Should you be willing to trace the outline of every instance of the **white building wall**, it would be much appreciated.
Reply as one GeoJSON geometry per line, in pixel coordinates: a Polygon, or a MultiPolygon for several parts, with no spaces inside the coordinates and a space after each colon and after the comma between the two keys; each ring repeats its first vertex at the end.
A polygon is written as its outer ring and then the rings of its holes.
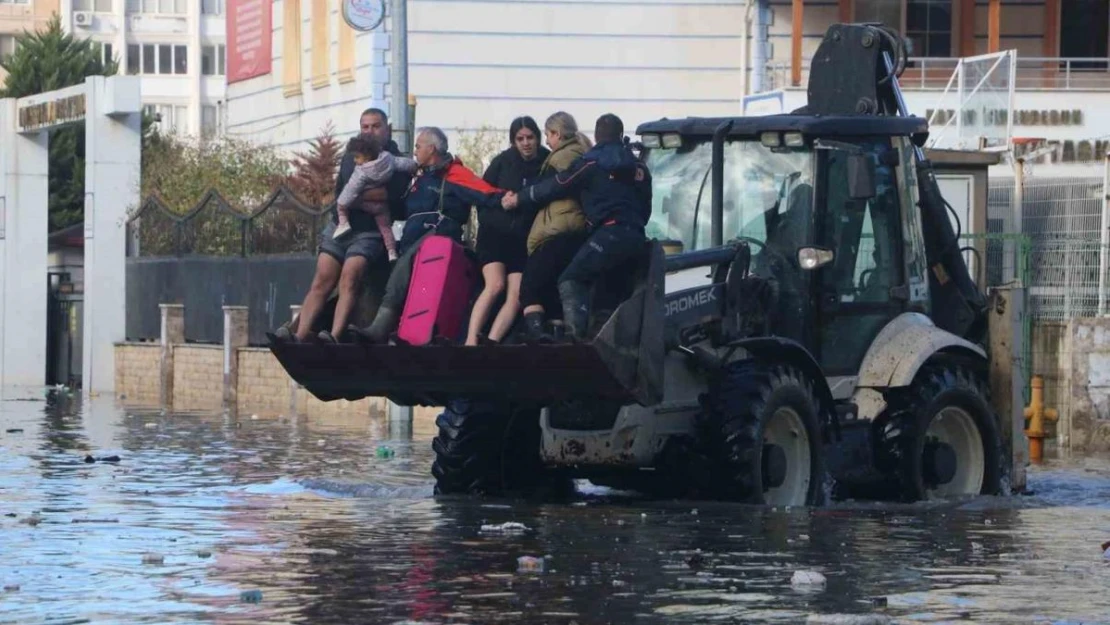
{"type": "MultiPolygon", "coordinates": [[[[416,125],[440,125],[454,141],[460,132],[486,128],[503,133],[513,117],[528,113],[540,122],[557,109],[571,112],[588,134],[598,115],[611,111],[623,117],[629,135],[640,122],[665,117],[740,115],[746,42],[745,3],[741,0],[646,0],[638,3],[616,0],[409,0],[409,90],[417,99],[416,125]]],[[[271,74],[228,86],[228,127],[232,133],[292,150],[303,148],[330,119],[342,139],[355,133],[358,114],[369,105],[388,109],[389,16],[379,33],[357,35],[355,81],[340,85],[336,75],[340,0],[329,0],[330,83],[317,89],[311,85],[312,0],[301,0],[301,92],[288,98],[283,94],[282,0],[273,4],[273,66],[271,74]]],[[[1016,110],[1082,110],[1082,123],[1015,125],[1014,136],[1077,142],[1110,139],[1110,118],[1102,114],[1110,98],[1110,91],[1018,90],[1015,101],[1016,110]]],[[[935,106],[948,107],[939,90],[910,90],[905,93],[912,113],[923,116],[935,106]]],[[[1041,174],[1085,175],[1090,166],[1074,163],[1042,167],[1041,174]]],[[[823,24],[832,21],[832,5],[807,8],[807,17],[823,24]]],[[[805,90],[787,90],[786,111],[804,104],[805,90]]]]}
{"type": "MultiPolygon", "coordinates": [[[[185,135],[201,135],[203,108],[210,107],[210,114],[218,121],[227,94],[223,72],[213,75],[203,75],[201,62],[202,46],[211,46],[217,58],[225,45],[224,0],[63,0],[60,4],[62,26],[75,35],[109,45],[123,75],[137,73],[140,77],[143,104],[153,111],[163,112],[163,128],[185,135]],[[172,61],[169,73],[158,73],[158,46],[175,46],[186,46],[186,72],[177,74],[172,61]],[[156,46],[154,73],[143,72],[143,45],[156,46]],[[129,61],[128,47],[139,45],[138,67],[129,61]],[[92,15],[89,24],[78,24],[73,16],[77,11],[92,15]],[[217,14],[202,13],[202,5],[217,10],[217,14]]],[[[218,58],[213,71],[220,71],[224,65],[218,58]]]]}
{"type": "MultiPolygon", "coordinates": [[[[409,90],[417,99],[416,125],[437,125],[456,137],[459,131],[487,127],[506,132],[512,117],[528,113],[541,122],[553,111],[568,110],[589,131],[596,116],[609,111],[621,115],[630,133],[637,123],[662,116],[735,114],[739,110],[743,20],[742,3],[689,0],[652,0],[636,4],[621,0],[552,2],[547,0],[410,0],[408,4],[409,48],[409,90]]],[[[356,41],[356,82],[339,86],[334,76],[329,87],[311,88],[311,1],[302,1],[302,96],[283,97],[282,1],[273,4],[273,73],[228,86],[228,132],[298,150],[330,119],[345,138],[356,131],[359,112],[372,105],[388,109],[388,33],[358,34],[356,41]]],[[[336,48],[339,0],[330,0],[332,49],[336,48]]],[[[391,29],[388,16],[382,28],[391,29]]]]}
{"type": "Polygon", "coordinates": [[[282,0],[275,0],[272,13],[273,60],[271,73],[228,85],[226,126],[228,135],[277,146],[288,151],[302,150],[306,143],[319,136],[326,125],[331,121],[336,135],[341,141],[357,133],[360,113],[368,107],[378,107],[388,112],[386,85],[389,79],[386,65],[389,42],[384,23],[375,33],[356,33],[353,80],[340,82],[338,29],[346,24],[340,15],[338,0],[329,1],[329,39],[325,44],[329,49],[327,84],[313,86],[311,51],[319,42],[312,41],[311,0],[301,1],[301,47],[297,55],[302,68],[299,94],[286,96],[283,81],[285,60],[283,22],[284,8],[282,0]]]}

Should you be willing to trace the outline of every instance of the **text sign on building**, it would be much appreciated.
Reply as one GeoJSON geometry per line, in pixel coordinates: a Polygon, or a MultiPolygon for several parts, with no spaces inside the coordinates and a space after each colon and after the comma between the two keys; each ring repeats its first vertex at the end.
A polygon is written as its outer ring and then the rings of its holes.
{"type": "Polygon", "coordinates": [[[227,42],[227,83],[229,84],[268,74],[272,71],[272,2],[268,0],[228,0],[226,32],[227,42]]]}
{"type": "Polygon", "coordinates": [[[59,126],[82,121],[86,116],[86,97],[84,84],[75,87],[59,90],[46,94],[31,96],[17,100],[17,117],[16,121],[17,131],[21,133],[52,129],[59,126]]]}

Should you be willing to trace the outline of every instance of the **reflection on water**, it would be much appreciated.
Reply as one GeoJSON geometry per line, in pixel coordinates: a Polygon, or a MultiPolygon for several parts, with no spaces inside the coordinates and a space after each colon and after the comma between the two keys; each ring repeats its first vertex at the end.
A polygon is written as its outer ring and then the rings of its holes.
{"type": "Polygon", "coordinates": [[[101,399],[85,405],[72,398],[8,392],[0,405],[0,622],[102,622],[487,623],[844,622],[843,615],[858,615],[856,622],[1110,622],[1110,564],[1098,546],[1110,537],[1110,463],[1051,464],[1031,474],[1032,498],[914,506],[841,505],[817,510],[779,510],[701,502],[650,502],[583,483],[581,497],[566,505],[432,498],[430,441],[424,436],[413,442],[375,440],[369,424],[204,415],[162,415],[157,411],[122,410],[101,399]],[[824,586],[792,587],[790,578],[797,569],[823,573],[824,586]],[[524,531],[482,531],[483,524],[523,523],[524,531]],[[520,556],[542,558],[533,570],[517,571],[520,556]],[[120,456],[120,462],[85,462],[88,457],[120,456]],[[393,457],[378,457],[381,444],[395,450],[393,457]]]}

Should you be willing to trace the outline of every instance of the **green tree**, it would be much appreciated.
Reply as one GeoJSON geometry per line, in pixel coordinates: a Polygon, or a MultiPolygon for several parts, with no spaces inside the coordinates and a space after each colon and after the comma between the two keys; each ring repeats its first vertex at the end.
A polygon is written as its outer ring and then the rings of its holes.
{"type": "MultiPolygon", "coordinates": [[[[114,59],[104,62],[101,45],[88,39],[78,39],[62,30],[59,17],[56,13],[44,29],[36,32],[25,32],[16,36],[17,50],[0,64],[9,73],[0,91],[0,97],[18,98],[82,84],[87,76],[100,75],[110,76],[118,73],[118,66],[114,59]]],[[[85,146],[84,123],[79,123],[50,132],[49,181],[49,221],[51,230],[57,230],[81,221],[83,217],[84,198],[85,146]]]]}

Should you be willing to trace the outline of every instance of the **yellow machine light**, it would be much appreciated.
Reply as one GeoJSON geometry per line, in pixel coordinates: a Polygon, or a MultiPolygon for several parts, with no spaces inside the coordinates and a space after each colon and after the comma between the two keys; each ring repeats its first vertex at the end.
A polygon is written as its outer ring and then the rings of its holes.
{"type": "Polygon", "coordinates": [[[784,135],[784,141],[786,146],[791,147],[800,147],[804,146],[804,138],[801,132],[789,132],[784,135]]]}
{"type": "Polygon", "coordinates": [[[779,147],[781,144],[781,135],[777,132],[764,132],[761,136],[761,142],[764,147],[779,147]]]}
{"type": "Polygon", "coordinates": [[[646,148],[656,148],[660,147],[660,139],[659,135],[655,134],[645,134],[641,136],[641,141],[642,145],[646,148]]]}

